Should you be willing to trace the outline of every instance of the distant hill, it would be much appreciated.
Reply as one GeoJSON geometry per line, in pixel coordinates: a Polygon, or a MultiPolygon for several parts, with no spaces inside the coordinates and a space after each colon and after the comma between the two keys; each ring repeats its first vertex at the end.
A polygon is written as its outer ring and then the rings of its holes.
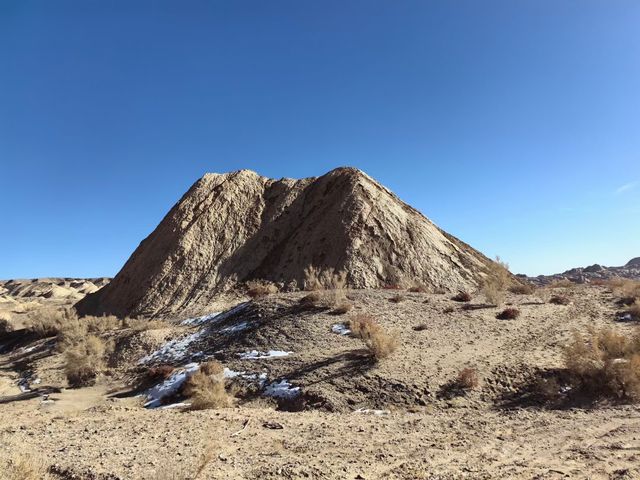
{"type": "Polygon", "coordinates": [[[635,257],[628,262],[623,266],[613,267],[609,267],[596,264],[590,266],[573,268],[562,273],[550,275],[542,275],[535,277],[529,277],[525,275],[518,275],[519,277],[524,278],[534,284],[543,285],[557,280],[568,279],[577,283],[588,283],[597,280],[606,280],[615,277],[619,277],[640,280],[640,257],[635,257]]]}

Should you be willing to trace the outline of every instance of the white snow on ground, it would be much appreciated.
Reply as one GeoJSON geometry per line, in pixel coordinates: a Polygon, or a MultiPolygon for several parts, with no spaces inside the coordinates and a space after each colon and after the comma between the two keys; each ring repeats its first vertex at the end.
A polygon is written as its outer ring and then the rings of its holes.
{"type": "Polygon", "coordinates": [[[344,324],[336,324],[332,326],[332,332],[341,335],[349,335],[351,332],[351,330],[347,328],[344,324]]]}
{"type": "Polygon", "coordinates": [[[171,409],[188,407],[192,404],[182,402],[178,402],[176,403],[171,404],[167,405],[161,406],[158,408],[162,410],[168,409],[171,409]]]}
{"type": "Polygon", "coordinates": [[[22,353],[29,353],[35,350],[39,346],[31,346],[29,347],[23,347],[22,349],[22,353]]]}
{"type": "Polygon", "coordinates": [[[256,350],[251,350],[253,351],[237,354],[243,359],[259,359],[274,358],[285,357],[290,355],[294,352],[288,351],[270,350],[267,352],[260,352],[256,350]]]}
{"type": "Polygon", "coordinates": [[[227,334],[239,332],[245,329],[249,326],[249,322],[241,322],[237,324],[232,326],[221,329],[220,331],[227,334]]]}
{"type": "Polygon", "coordinates": [[[387,415],[391,412],[388,410],[383,410],[369,409],[361,408],[356,410],[355,409],[354,413],[363,414],[383,415],[387,415]]]}
{"type": "Polygon", "coordinates": [[[278,382],[273,382],[266,387],[263,393],[267,396],[279,398],[290,399],[297,397],[300,393],[300,387],[294,387],[286,380],[282,380],[278,382]]]}
{"type": "Polygon", "coordinates": [[[620,321],[629,321],[633,320],[632,316],[630,313],[626,313],[622,315],[619,318],[620,321]]]}
{"type": "Polygon", "coordinates": [[[207,323],[212,323],[210,324],[218,323],[224,320],[230,316],[242,310],[248,306],[251,302],[243,302],[225,312],[216,312],[202,316],[198,317],[192,318],[187,319],[181,322],[181,325],[194,326],[198,326],[207,323]]]}
{"type": "MultiPolygon", "coordinates": [[[[195,342],[207,332],[206,328],[202,328],[196,332],[179,339],[175,339],[166,343],[158,350],[140,359],[138,363],[143,364],[155,361],[161,361],[169,363],[182,361],[189,355],[189,346],[195,342]]],[[[248,306],[250,302],[244,302],[225,312],[221,313],[214,313],[192,319],[187,319],[181,323],[185,325],[212,325],[220,322],[232,315],[242,310],[248,306]]],[[[241,322],[241,323],[221,330],[222,332],[229,333],[242,330],[248,326],[248,322],[241,322]]],[[[193,357],[197,358],[203,355],[195,353],[193,357]]]]}
{"type": "Polygon", "coordinates": [[[161,348],[150,354],[140,359],[138,363],[141,364],[149,363],[153,361],[176,362],[184,359],[188,354],[188,347],[202,336],[205,332],[204,329],[182,338],[172,340],[164,344],[161,348]]]}
{"type": "Polygon", "coordinates": [[[215,312],[210,314],[198,317],[186,319],[179,324],[189,326],[197,326],[208,322],[216,317],[223,312],[215,312]]]}
{"type": "Polygon", "coordinates": [[[174,372],[171,376],[161,383],[149,389],[146,394],[147,402],[143,405],[147,408],[155,408],[160,406],[165,397],[175,394],[189,377],[199,369],[199,365],[196,363],[191,363],[186,365],[178,371],[174,372]]]}

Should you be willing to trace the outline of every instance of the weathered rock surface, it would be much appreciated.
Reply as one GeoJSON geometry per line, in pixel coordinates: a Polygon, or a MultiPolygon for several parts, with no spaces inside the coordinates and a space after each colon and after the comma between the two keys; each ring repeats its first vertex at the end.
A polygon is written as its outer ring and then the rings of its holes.
{"type": "Polygon", "coordinates": [[[138,247],[110,284],[76,304],[80,313],[144,316],[173,316],[180,312],[196,313],[204,310],[220,293],[234,288],[238,283],[253,279],[263,279],[278,283],[285,289],[301,288],[306,266],[347,271],[347,285],[354,288],[374,288],[392,284],[423,284],[430,287],[451,290],[476,288],[485,276],[491,261],[475,250],[440,229],[424,216],[366,174],[354,168],[339,168],[317,178],[273,180],[247,170],[224,174],[207,174],[195,183],[148,237],[138,247]]]}
{"type": "Polygon", "coordinates": [[[600,280],[607,280],[616,277],[627,278],[635,280],[640,280],[640,257],[636,257],[623,266],[613,267],[609,267],[596,264],[590,266],[573,268],[562,273],[549,275],[542,275],[535,277],[528,277],[524,275],[519,276],[534,284],[543,285],[559,280],[567,279],[577,283],[588,283],[600,280]]]}

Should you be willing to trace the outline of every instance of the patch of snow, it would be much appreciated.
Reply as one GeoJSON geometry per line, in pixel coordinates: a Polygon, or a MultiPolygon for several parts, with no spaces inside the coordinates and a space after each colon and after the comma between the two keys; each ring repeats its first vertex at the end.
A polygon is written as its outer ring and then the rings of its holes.
{"type": "Polygon", "coordinates": [[[290,355],[294,352],[288,351],[270,350],[267,352],[260,352],[256,350],[252,350],[251,352],[239,353],[238,355],[243,359],[259,359],[274,358],[285,357],[290,355]]]}
{"type": "Polygon", "coordinates": [[[22,353],[29,353],[33,351],[38,347],[36,346],[32,346],[28,347],[23,347],[22,349],[22,353]]]}
{"type": "Polygon", "coordinates": [[[390,411],[389,410],[369,409],[362,408],[355,410],[354,413],[363,414],[382,415],[386,415],[390,413],[390,411]]]}
{"type": "Polygon", "coordinates": [[[297,397],[300,393],[300,387],[293,387],[288,381],[284,379],[278,382],[273,382],[266,387],[264,391],[264,395],[278,398],[291,399],[297,397]]]}
{"type": "Polygon", "coordinates": [[[181,402],[165,405],[158,407],[158,408],[163,410],[166,409],[171,409],[188,407],[192,404],[181,402]]]}
{"type": "Polygon", "coordinates": [[[184,320],[179,324],[189,326],[198,326],[204,323],[206,323],[212,320],[223,312],[216,312],[202,316],[193,318],[189,318],[184,320]]]}
{"type": "Polygon", "coordinates": [[[189,346],[200,338],[205,332],[201,330],[182,338],[172,340],[164,344],[161,348],[150,354],[140,359],[138,363],[143,364],[154,361],[175,362],[182,360],[187,356],[189,346]]]}
{"type": "Polygon", "coordinates": [[[244,321],[246,322],[241,322],[235,325],[221,329],[221,332],[229,334],[239,332],[246,329],[249,325],[249,322],[244,321]]]}
{"type": "Polygon", "coordinates": [[[336,324],[332,326],[332,332],[341,335],[349,335],[351,332],[351,330],[347,328],[344,324],[336,324]]]}
{"type": "Polygon", "coordinates": [[[626,313],[622,315],[619,318],[620,321],[632,321],[633,319],[632,315],[630,313],[626,313]]]}
{"type": "Polygon", "coordinates": [[[196,363],[191,363],[186,365],[181,369],[175,372],[168,378],[161,383],[149,389],[146,394],[147,401],[143,406],[147,408],[156,408],[160,406],[164,398],[174,394],[178,391],[184,382],[194,373],[199,369],[199,365],[196,363]]]}

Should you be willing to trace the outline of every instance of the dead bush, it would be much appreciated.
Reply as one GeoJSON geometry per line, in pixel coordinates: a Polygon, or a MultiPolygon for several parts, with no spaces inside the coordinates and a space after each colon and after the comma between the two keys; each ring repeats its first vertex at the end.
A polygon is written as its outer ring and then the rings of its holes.
{"type": "Polygon", "coordinates": [[[640,281],[636,281],[629,279],[616,277],[609,280],[609,284],[614,294],[619,297],[620,304],[631,305],[640,300],[640,281]]]}
{"type": "Polygon", "coordinates": [[[15,329],[11,320],[11,316],[7,313],[2,312],[1,314],[0,312],[0,335],[3,334],[11,332],[15,329]]]}
{"type": "Polygon", "coordinates": [[[35,455],[29,455],[21,452],[17,452],[12,454],[8,460],[4,461],[0,461],[0,479],[5,480],[47,480],[52,478],[49,474],[43,461],[35,455]]]}
{"type": "Polygon", "coordinates": [[[628,312],[634,320],[639,321],[640,321],[640,300],[636,300],[631,306],[628,310],[628,312]]]}
{"type": "Polygon", "coordinates": [[[447,314],[452,313],[456,310],[455,309],[453,306],[448,306],[443,309],[443,313],[447,314]]]}
{"type": "Polygon", "coordinates": [[[79,387],[89,385],[93,383],[97,375],[104,370],[105,364],[105,356],[112,351],[112,345],[106,343],[98,337],[93,335],[89,335],[77,344],[67,349],[64,353],[65,365],[64,369],[68,382],[71,387],[79,387]]]}
{"type": "Polygon", "coordinates": [[[456,295],[451,298],[453,301],[460,302],[467,302],[471,301],[472,297],[468,292],[463,291],[459,291],[456,295]]]}
{"type": "Polygon", "coordinates": [[[500,257],[496,257],[496,260],[489,265],[489,270],[482,284],[482,291],[488,303],[498,306],[504,302],[505,292],[511,281],[511,276],[509,272],[509,267],[507,263],[501,261],[500,257]]]}
{"type": "Polygon", "coordinates": [[[225,387],[224,368],[219,362],[213,361],[201,365],[200,370],[189,377],[184,386],[183,392],[191,401],[190,409],[194,410],[213,409],[227,407],[232,405],[232,398],[227,392],[225,387]]]}
{"type": "Polygon", "coordinates": [[[548,285],[548,288],[554,289],[561,288],[573,288],[576,284],[570,280],[565,278],[561,279],[559,279],[552,282],[548,285]]]}
{"type": "Polygon", "coordinates": [[[398,349],[398,341],[397,337],[389,334],[377,323],[373,317],[366,315],[356,315],[349,320],[349,325],[352,335],[361,339],[369,351],[372,357],[377,361],[381,360],[388,357],[398,349]]]}
{"type": "Polygon", "coordinates": [[[304,289],[308,291],[327,290],[336,290],[343,289],[346,284],[346,279],[347,275],[345,271],[337,271],[332,268],[325,270],[309,265],[304,271],[304,289]]]}
{"type": "Polygon", "coordinates": [[[510,320],[518,318],[520,314],[520,311],[516,308],[512,307],[508,307],[501,312],[497,314],[496,318],[498,319],[505,320],[510,320]]]}
{"type": "Polygon", "coordinates": [[[36,312],[27,320],[26,325],[27,330],[33,332],[42,337],[46,337],[58,335],[64,326],[69,323],[77,320],[77,316],[75,310],[71,309],[53,308],[42,308],[36,312]]]}
{"type": "Polygon", "coordinates": [[[163,381],[169,378],[172,374],[174,370],[173,366],[165,364],[154,366],[149,368],[146,373],[147,380],[154,382],[159,381],[163,381]]]}
{"type": "Polygon", "coordinates": [[[416,293],[428,293],[429,291],[429,289],[425,286],[421,284],[416,284],[408,289],[409,292],[416,293]]]}
{"type": "Polygon", "coordinates": [[[567,305],[570,303],[570,299],[566,296],[562,295],[554,295],[549,299],[549,303],[559,305],[567,305]]]}
{"type": "Polygon", "coordinates": [[[399,303],[403,302],[406,298],[405,296],[400,294],[397,294],[393,296],[388,300],[394,303],[399,303]]]}
{"type": "Polygon", "coordinates": [[[270,282],[262,280],[254,280],[247,282],[247,292],[248,296],[254,299],[264,297],[278,292],[277,286],[270,282]]]}
{"type": "Polygon", "coordinates": [[[522,295],[529,295],[534,293],[536,288],[532,285],[527,283],[528,284],[519,284],[511,286],[509,289],[510,292],[515,294],[522,295]]]}
{"type": "Polygon", "coordinates": [[[458,387],[464,390],[471,390],[477,388],[479,384],[479,379],[478,374],[476,369],[467,367],[461,370],[458,374],[455,382],[458,387]]]}
{"type": "Polygon", "coordinates": [[[318,308],[322,306],[323,297],[320,293],[316,292],[311,292],[300,299],[299,302],[300,305],[306,308],[318,308]]]}
{"type": "Polygon", "coordinates": [[[345,299],[346,300],[337,304],[336,304],[332,311],[334,314],[339,315],[347,313],[352,310],[353,306],[353,304],[347,300],[345,299]]]}
{"type": "Polygon", "coordinates": [[[576,388],[593,395],[614,398],[624,400],[640,400],[640,332],[636,331],[634,335],[621,334],[606,328],[599,330],[590,327],[584,334],[574,333],[572,340],[564,349],[564,359],[566,367],[576,388]]]}

